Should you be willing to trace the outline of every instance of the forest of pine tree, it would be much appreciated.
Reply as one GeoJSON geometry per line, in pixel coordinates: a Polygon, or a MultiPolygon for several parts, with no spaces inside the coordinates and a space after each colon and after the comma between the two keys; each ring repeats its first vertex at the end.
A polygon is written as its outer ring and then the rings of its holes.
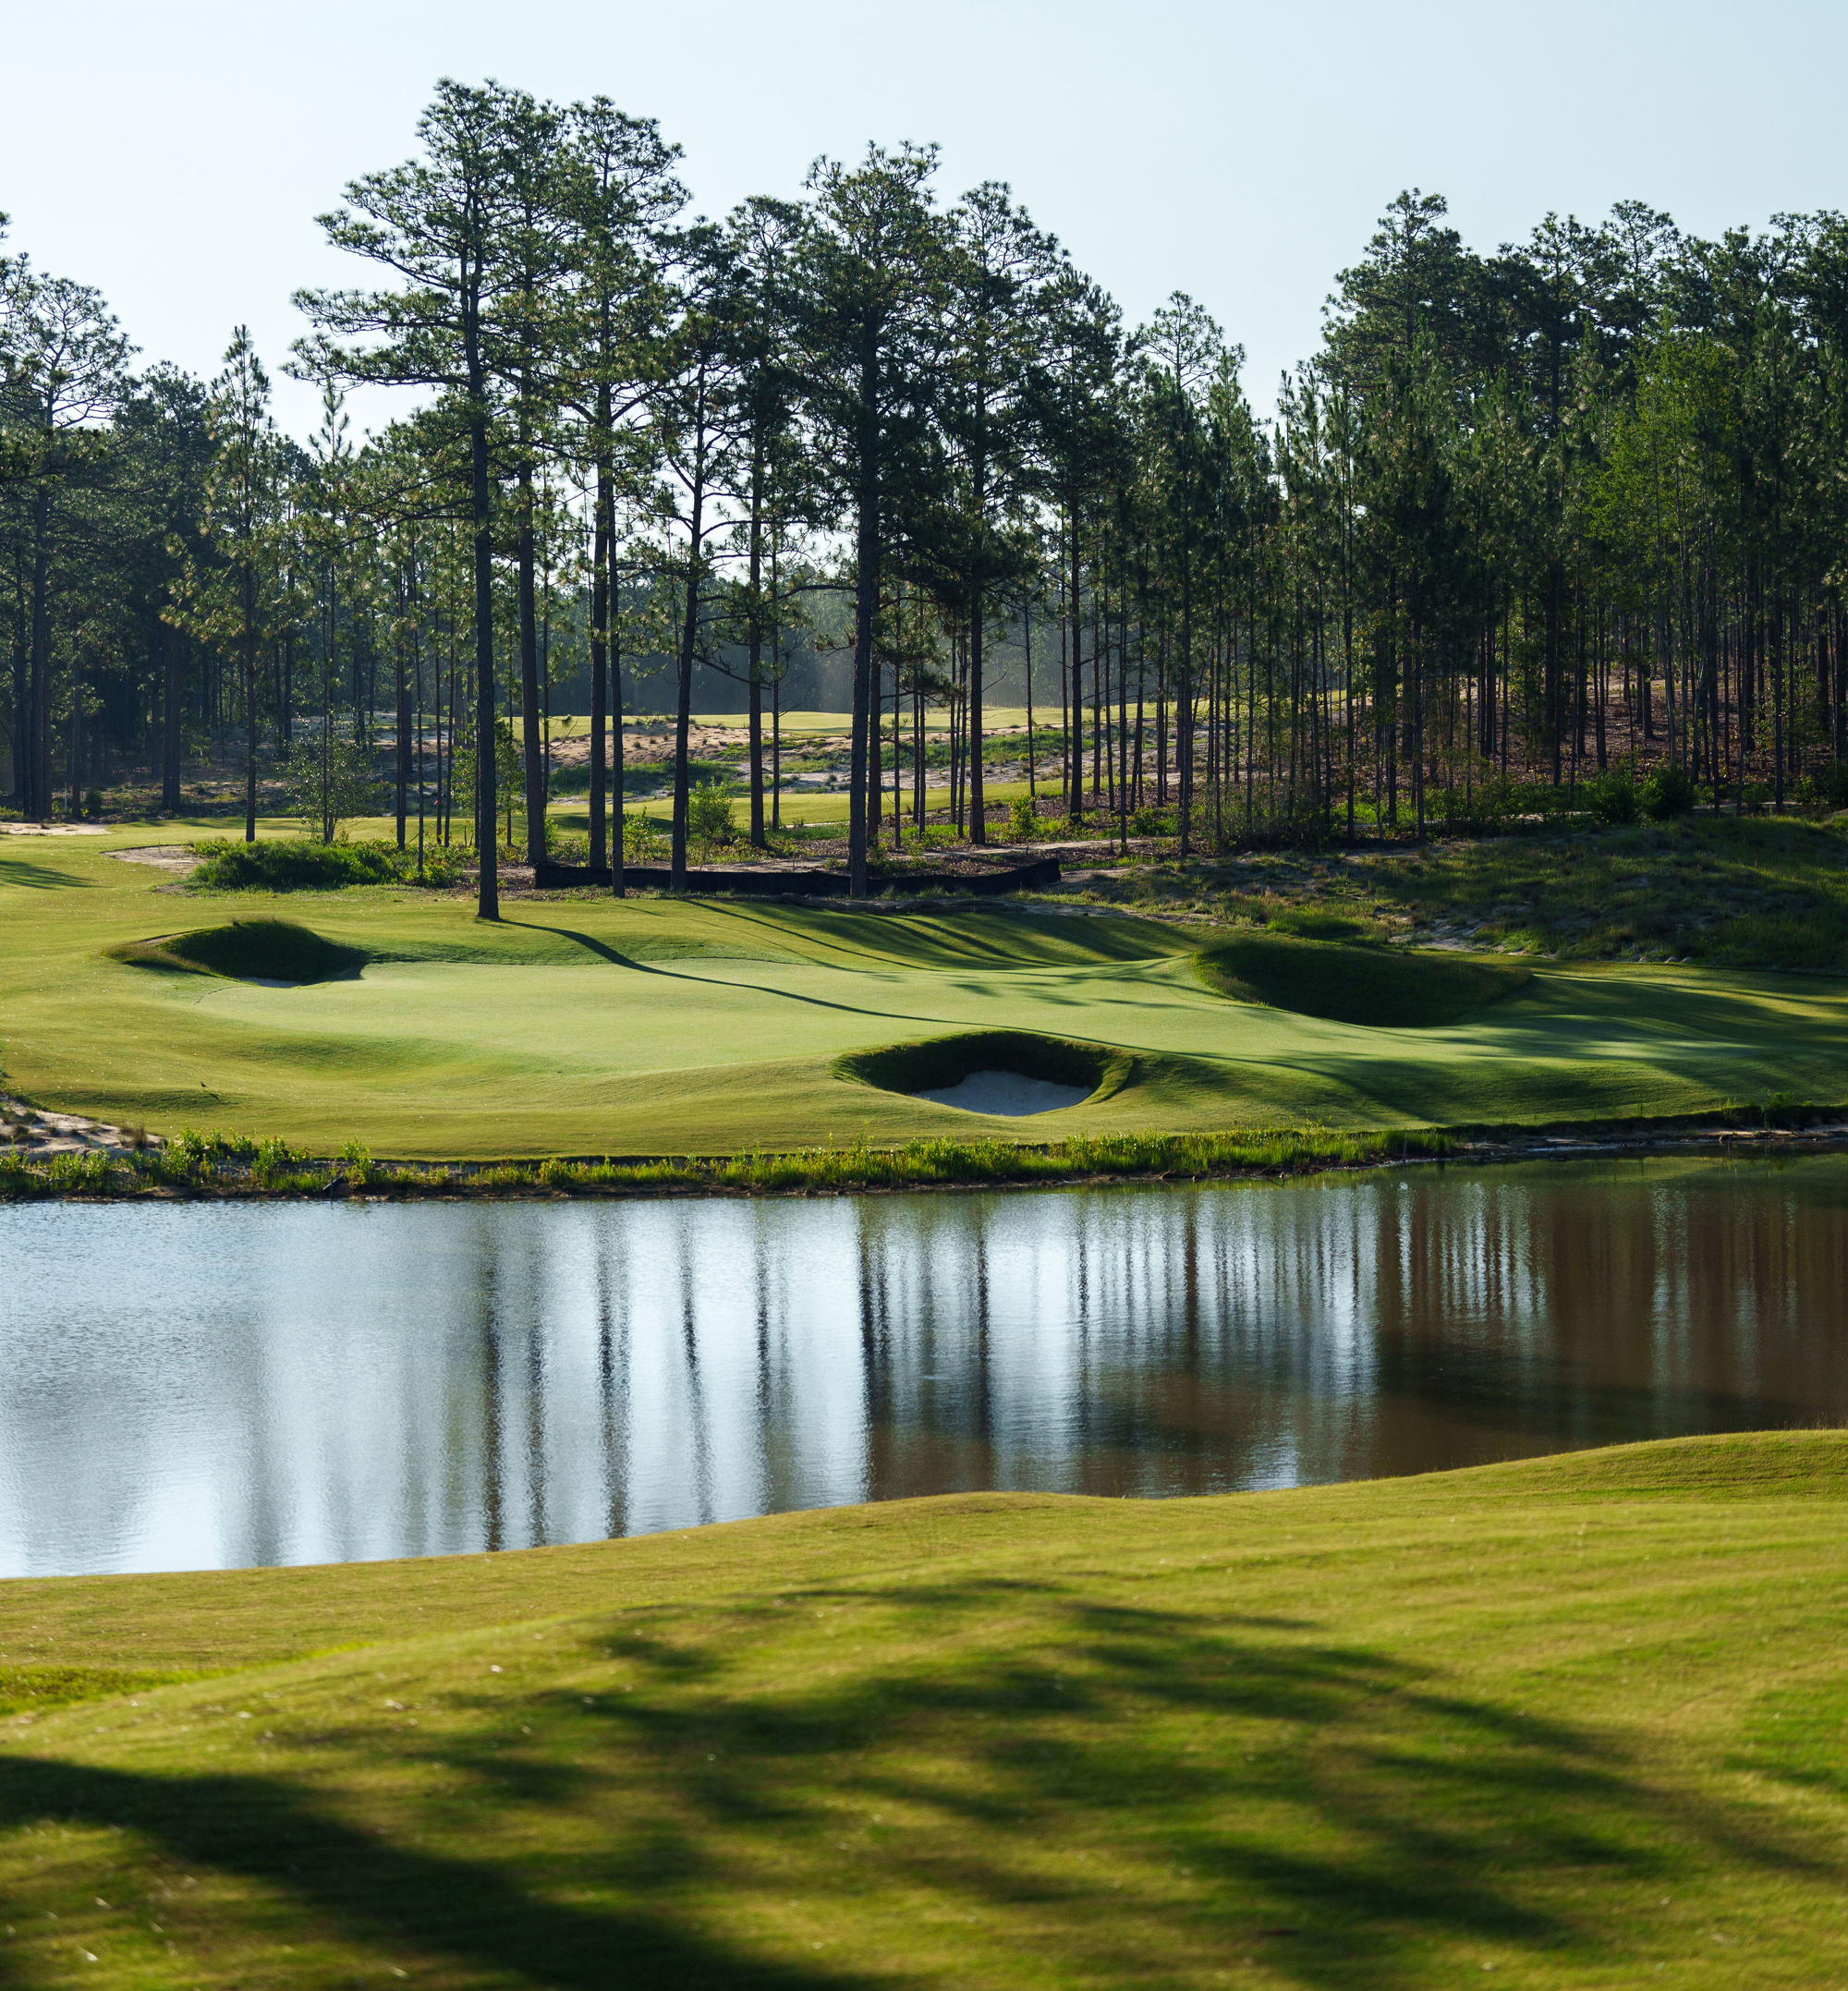
{"type": "Polygon", "coordinates": [[[83,811],[137,770],[177,812],[188,764],[236,765],[253,838],[263,782],[284,779],[331,836],[349,788],[480,851],[480,906],[492,913],[503,788],[518,789],[531,858],[543,856],[548,771],[536,718],[562,676],[589,690],[591,864],[611,862],[624,717],[639,697],[677,723],[675,871],[687,863],[693,686],[722,673],[748,724],[750,836],[765,839],[766,731],[795,655],[833,646],[851,691],[849,876],[865,892],[870,846],[916,826],[922,715],[950,710],[955,819],[976,844],[998,838],[1002,814],[983,795],[985,714],[1031,658],[1041,811],[1094,834],[1167,833],[1181,852],[1404,838],[1550,816],[1847,803],[1843,575],[1848,539],[1848,220],[1792,214],[1703,241],[1635,200],[1594,225],[1548,213],[1525,242],[1467,249],[1436,194],[1400,193],[1327,301],[1322,343],[1255,413],[1235,342],[1182,291],[1138,329],[996,183],[942,200],[933,151],[907,146],[816,164],[796,199],[754,198],[719,223],[689,218],[675,145],[602,99],[559,107],[508,88],[443,83],[408,161],[357,178],[322,226],[351,259],[352,288],[302,293],[307,332],[280,363],[321,388],[322,421],[304,446],[275,428],[264,365],[239,327],[212,381],[139,358],[102,296],[0,249],[0,715],[14,810],[31,820],[83,811]],[[403,388],[401,419],[356,444],[345,404],[357,383],[403,388]]]}

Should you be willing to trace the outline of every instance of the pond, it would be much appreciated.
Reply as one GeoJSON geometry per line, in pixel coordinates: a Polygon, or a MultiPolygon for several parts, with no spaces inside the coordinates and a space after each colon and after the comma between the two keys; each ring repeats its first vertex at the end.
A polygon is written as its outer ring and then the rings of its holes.
{"type": "Polygon", "coordinates": [[[772,1511],[987,1487],[1161,1497],[1408,1473],[1652,1436],[1840,1421],[1848,1405],[1848,1159],[1540,1165],[1482,1171],[1434,1168],[1285,1183],[854,1198],[466,1204],[26,1205],[0,1208],[0,1573],[27,1574],[294,1563],[500,1548],[677,1527],[772,1511]]]}

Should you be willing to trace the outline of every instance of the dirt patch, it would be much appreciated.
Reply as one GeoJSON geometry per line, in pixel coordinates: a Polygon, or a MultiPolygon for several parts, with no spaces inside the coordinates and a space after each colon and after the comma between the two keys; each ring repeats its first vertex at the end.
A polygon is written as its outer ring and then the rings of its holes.
{"type": "Polygon", "coordinates": [[[100,824],[74,823],[48,823],[33,821],[0,823],[0,832],[14,835],[50,836],[99,835],[107,833],[106,826],[100,824]]]}
{"type": "Polygon", "coordinates": [[[162,1146],[160,1139],[139,1128],[129,1128],[79,1115],[34,1110],[6,1095],[0,1093],[0,1143],[29,1160],[45,1160],[61,1154],[79,1154],[98,1150],[114,1156],[162,1146]]]}
{"type": "Polygon", "coordinates": [[[104,855],[116,859],[156,868],[176,875],[186,875],[197,868],[202,859],[191,845],[152,846],[115,851],[104,855]]]}

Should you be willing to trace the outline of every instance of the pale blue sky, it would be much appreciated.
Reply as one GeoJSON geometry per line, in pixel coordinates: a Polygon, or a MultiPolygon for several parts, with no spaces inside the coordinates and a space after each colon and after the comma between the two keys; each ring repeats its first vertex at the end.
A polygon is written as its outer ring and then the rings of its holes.
{"type": "MultiPolygon", "coordinates": [[[[274,370],[300,327],[287,299],[299,284],[351,279],[312,222],[353,175],[404,158],[433,78],[492,76],[560,99],[602,91],[682,144],[697,205],[715,213],[754,190],[793,195],[815,153],[857,154],[869,139],[940,140],[945,198],[983,178],[1003,178],[1137,321],[1177,286],[1198,297],[1248,349],[1247,385],[1268,406],[1279,370],[1312,350],[1333,272],[1358,255],[1384,202],[1404,185],[1445,192],[1465,239],[1481,249],[1525,235],[1549,208],[1596,219],[1624,196],[1649,200],[1700,234],[1785,211],[1848,206],[1848,147],[1842,135],[1848,7],[1775,0],[1760,6],[1216,6],[1165,0],[1115,6],[953,0],[906,9],[830,0],[637,6],[631,0],[330,4],[16,0],[6,35],[12,84],[0,130],[0,207],[14,216],[9,246],[103,290],[145,353],[211,372],[237,320],[247,320],[274,370]]],[[[280,412],[298,432],[313,423],[310,391],[284,388],[280,412]]]]}

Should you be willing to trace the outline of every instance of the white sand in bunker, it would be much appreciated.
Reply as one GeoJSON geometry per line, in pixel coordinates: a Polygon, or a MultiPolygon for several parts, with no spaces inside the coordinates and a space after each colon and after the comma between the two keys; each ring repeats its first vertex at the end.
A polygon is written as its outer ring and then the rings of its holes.
{"type": "Polygon", "coordinates": [[[954,1086],[918,1092],[915,1097],[971,1112],[1013,1117],[1029,1116],[1076,1105],[1088,1097],[1091,1088],[1052,1082],[999,1069],[971,1072],[954,1086]]]}

